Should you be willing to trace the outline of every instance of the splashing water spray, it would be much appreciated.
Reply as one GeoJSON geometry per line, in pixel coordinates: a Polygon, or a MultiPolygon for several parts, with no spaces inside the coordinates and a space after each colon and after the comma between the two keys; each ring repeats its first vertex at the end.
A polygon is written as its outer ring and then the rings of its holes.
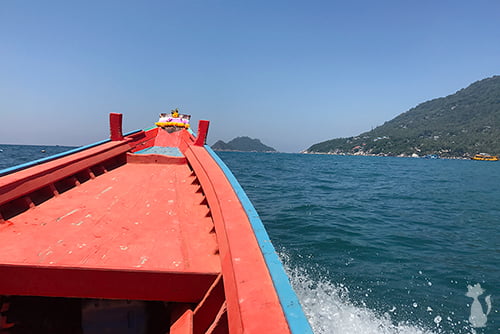
{"type": "Polygon", "coordinates": [[[487,317],[490,312],[492,307],[491,300],[491,295],[489,295],[484,298],[487,306],[487,311],[484,313],[483,308],[478,298],[479,296],[483,294],[485,290],[480,287],[482,286],[478,283],[473,286],[469,285],[467,286],[468,290],[465,295],[474,299],[471,306],[471,310],[469,318],[469,321],[472,327],[478,328],[485,327],[487,322],[487,317]]]}

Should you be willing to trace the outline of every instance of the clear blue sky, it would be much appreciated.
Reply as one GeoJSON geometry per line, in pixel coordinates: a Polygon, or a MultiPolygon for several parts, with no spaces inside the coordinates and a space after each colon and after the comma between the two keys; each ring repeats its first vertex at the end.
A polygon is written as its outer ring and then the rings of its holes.
{"type": "Polygon", "coordinates": [[[451,94],[477,80],[500,74],[500,0],[442,1],[437,0],[359,1],[245,1],[241,0],[115,1],[44,1],[0,0],[0,143],[82,145],[105,138],[108,134],[107,116],[111,111],[124,113],[124,131],[152,126],[159,113],[178,107],[182,112],[191,113],[196,124],[199,119],[210,119],[209,145],[220,139],[227,141],[241,135],[257,138],[281,151],[297,152],[323,140],[356,135],[386,121],[426,100],[451,94]]]}

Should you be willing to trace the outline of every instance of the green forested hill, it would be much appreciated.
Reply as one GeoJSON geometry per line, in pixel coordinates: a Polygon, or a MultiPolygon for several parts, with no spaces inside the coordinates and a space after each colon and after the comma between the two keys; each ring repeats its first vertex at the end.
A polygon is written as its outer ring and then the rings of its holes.
{"type": "Polygon", "coordinates": [[[402,155],[409,156],[415,154],[420,156],[430,154],[438,154],[445,157],[468,157],[480,152],[484,152],[496,155],[500,154],[500,76],[495,76],[473,83],[468,87],[446,97],[439,98],[422,103],[371,131],[363,133],[356,137],[334,139],[313,145],[304,152],[309,153],[366,154],[398,156],[402,155]]]}

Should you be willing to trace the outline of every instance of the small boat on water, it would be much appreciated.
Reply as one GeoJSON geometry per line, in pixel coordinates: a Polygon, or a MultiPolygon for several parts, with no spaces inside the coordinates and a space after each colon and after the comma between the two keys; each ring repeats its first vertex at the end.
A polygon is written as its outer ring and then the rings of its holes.
{"type": "Polygon", "coordinates": [[[499,157],[497,156],[491,155],[484,153],[480,153],[475,155],[470,159],[474,160],[485,161],[498,161],[499,159],[499,157]]]}
{"type": "Polygon", "coordinates": [[[0,171],[0,333],[194,333],[313,333],[280,261],[256,212],[239,184],[226,166],[205,143],[209,121],[200,121],[196,137],[188,126],[165,124],[148,129],[122,134],[122,114],[110,114],[110,139],[0,171]]]}

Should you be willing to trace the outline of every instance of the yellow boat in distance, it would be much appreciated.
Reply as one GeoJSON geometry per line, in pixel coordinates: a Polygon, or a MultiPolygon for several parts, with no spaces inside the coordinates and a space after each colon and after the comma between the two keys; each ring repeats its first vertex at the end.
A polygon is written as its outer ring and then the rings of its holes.
{"type": "Polygon", "coordinates": [[[489,161],[498,161],[499,159],[499,157],[497,156],[491,155],[484,153],[480,153],[471,158],[472,160],[489,161]]]}

